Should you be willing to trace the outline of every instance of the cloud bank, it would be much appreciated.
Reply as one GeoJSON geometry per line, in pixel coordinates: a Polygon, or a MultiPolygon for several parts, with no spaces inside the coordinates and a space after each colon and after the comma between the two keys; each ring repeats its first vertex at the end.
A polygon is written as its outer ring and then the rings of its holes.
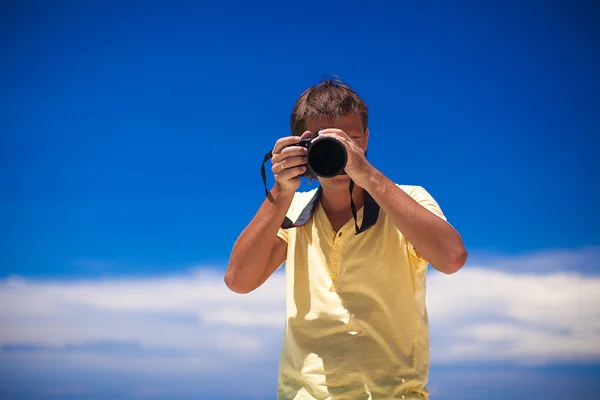
{"type": "MultiPolygon", "coordinates": [[[[235,373],[244,373],[246,388],[256,386],[256,393],[273,390],[285,319],[285,284],[283,272],[276,273],[259,289],[248,295],[233,294],[224,285],[221,272],[198,267],[188,274],[163,277],[76,281],[37,281],[12,276],[0,281],[0,374],[18,377],[26,371],[43,375],[58,370],[73,373],[86,368],[123,373],[153,373],[158,377],[195,376],[206,391],[214,377],[235,373]]],[[[566,256],[562,268],[551,267],[546,271],[538,265],[523,272],[510,268],[503,269],[496,261],[493,268],[485,265],[467,265],[459,273],[450,276],[434,273],[429,274],[427,302],[431,327],[431,355],[433,365],[513,363],[520,364],[587,363],[600,361],[600,277],[571,272],[566,256]]],[[[134,389],[142,397],[150,397],[158,388],[142,386],[134,389]]],[[[581,262],[582,254],[574,251],[572,259],[581,262]]],[[[598,262],[594,255],[588,262],[598,262]]]]}

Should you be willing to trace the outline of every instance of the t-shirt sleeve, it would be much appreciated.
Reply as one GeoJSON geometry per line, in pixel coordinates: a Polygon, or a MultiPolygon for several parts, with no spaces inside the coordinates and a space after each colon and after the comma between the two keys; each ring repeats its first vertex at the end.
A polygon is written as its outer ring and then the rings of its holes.
{"type": "Polygon", "coordinates": [[[282,239],[287,243],[289,243],[289,229],[284,229],[280,227],[276,236],[282,239]]]}
{"type": "MultiPolygon", "coordinates": [[[[426,209],[445,221],[447,221],[447,219],[436,200],[421,186],[415,186],[408,193],[414,200],[426,209]]],[[[409,242],[407,240],[408,249],[409,253],[413,256],[421,260],[425,261],[414,246],[409,242]]]]}
{"type": "Polygon", "coordinates": [[[422,206],[437,216],[441,218],[446,221],[446,218],[437,202],[422,186],[417,186],[408,194],[416,201],[422,206]]]}

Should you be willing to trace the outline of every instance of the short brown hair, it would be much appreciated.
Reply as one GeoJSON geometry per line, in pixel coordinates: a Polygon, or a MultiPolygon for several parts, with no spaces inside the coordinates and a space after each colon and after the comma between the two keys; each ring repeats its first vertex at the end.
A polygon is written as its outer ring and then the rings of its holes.
{"type": "Polygon", "coordinates": [[[296,136],[300,136],[305,130],[306,120],[323,117],[332,119],[349,114],[359,114],[362,120],[363,126],[363,130],[366,131],[368,122],[368,109],[366,104],[358,94],[347,84],[342,81],[339,77],[332,75],[324,77],[318,85],[308,88],[298,99],[292,111],[290,122],[291,133],[296,136]]]}

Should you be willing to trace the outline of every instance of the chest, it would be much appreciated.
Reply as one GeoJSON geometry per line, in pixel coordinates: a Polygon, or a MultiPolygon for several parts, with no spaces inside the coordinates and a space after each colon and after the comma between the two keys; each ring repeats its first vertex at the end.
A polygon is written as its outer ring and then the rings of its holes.
{"type": "Polygon", "coordinates": [[[326,216],[331,226],[335,232],[339,231],[343,227],[354,217],[350,211],[344,211],[346,212],[332,213],[326,213],[326,216]]]}

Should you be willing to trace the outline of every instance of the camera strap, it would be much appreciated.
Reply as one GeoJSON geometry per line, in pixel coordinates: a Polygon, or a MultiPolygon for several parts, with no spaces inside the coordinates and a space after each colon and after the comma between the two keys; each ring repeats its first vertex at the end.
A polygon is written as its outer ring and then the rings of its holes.
{"type": "MultiPolygon", "coordinates": [[[[377,220],[379,212],[379,206],[368,192],[364,190],[363,221],[359,229],[356,207],[352,195],[355,184],[353,180],[350,180],[349,187],[351,209],[355,225],[356,234],[362,233],[374,225],[377,220]]],[[[286,215],[281,225],[282,229],[287,229],[304,225],[311,217],[317,205],[322,194],[322,188],[320,185],[314,196],[306,206],[298,217],[296,221],[291,221],[286,215]]],[[[269,191],[266,185],[266,176],[265,163],[272,158],[272,151],[269,151],[264,158],[261,167],[261,174],[265,191],[265,194],[268,198],[269,191]]]]}
{"type": "Polygon", "coordinates": [[[261,170],[261,174],[265,190],[266,196],[268,196],[269,192],[266,185],[266,179],[265,164],[268,160],[272,158],[272,150],[271,149],[265,156],[262,163],[261,170]]]}

